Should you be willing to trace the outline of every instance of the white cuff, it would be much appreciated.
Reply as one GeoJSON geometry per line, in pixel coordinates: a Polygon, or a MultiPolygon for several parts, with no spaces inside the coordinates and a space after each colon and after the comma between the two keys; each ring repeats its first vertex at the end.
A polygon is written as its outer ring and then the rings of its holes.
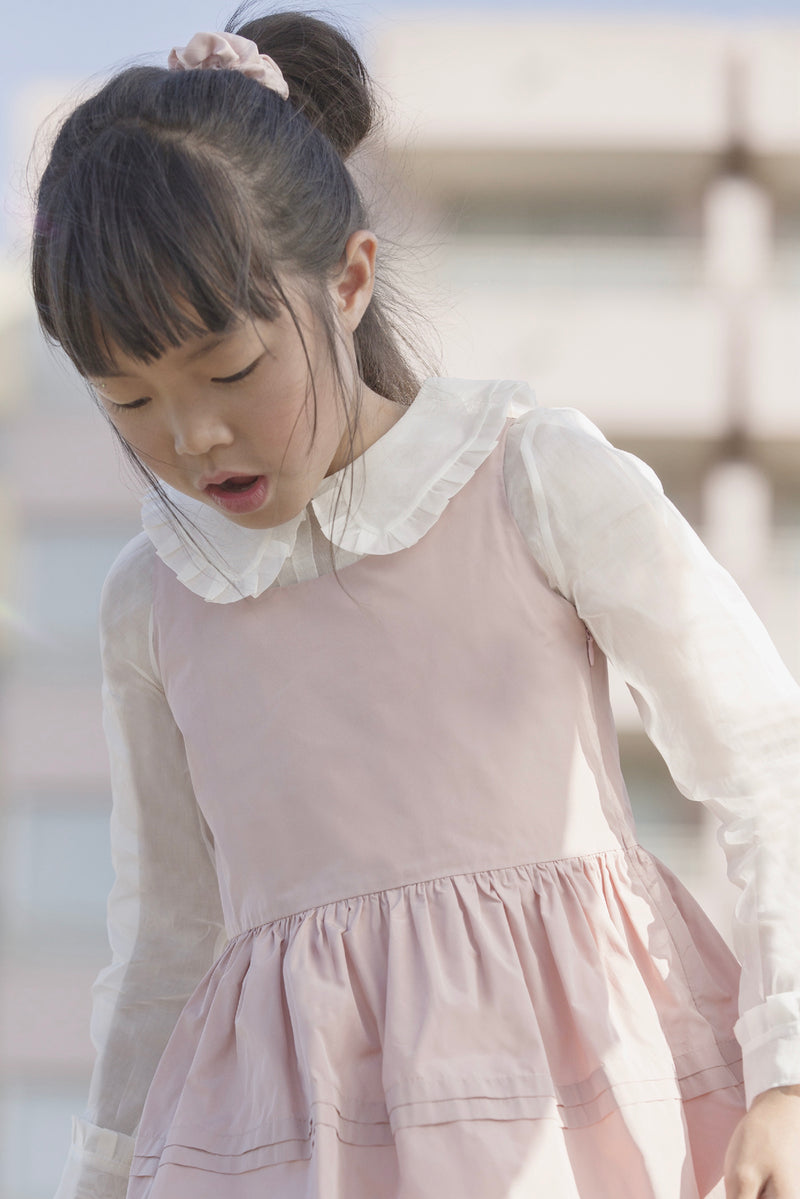
{"type": "Polygon", "coordinates": [[[98,1127],[78,1117],[73,1117],[71,1147],[58,1189],[54,1199],[125,1199],[135,1141],[133,1137],[98,1127]]]}
{"type": "Polygon", "coordinates": [[[745,1092],[748,1111],[757,1094],[774,1087],[800,1084],[800,995],[796,991],[768,996],[764,1003],[744,1013],[733,1029],[742,1049],[745,1092]]]}

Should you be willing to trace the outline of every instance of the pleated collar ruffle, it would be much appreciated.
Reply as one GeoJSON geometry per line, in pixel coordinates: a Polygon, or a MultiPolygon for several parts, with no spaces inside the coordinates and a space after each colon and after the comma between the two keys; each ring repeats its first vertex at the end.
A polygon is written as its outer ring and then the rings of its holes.
{"type": "MultiPolygon", "coordinates": [[[[350,484],[346,477],[337,511],[337,496],[348,467],[325,478],[310,503],[322,531],[334,545],[355,554],[388,554],[413,545],[432,527],[453,496],[465,485],[496,445],[507,418],[536,406],[534,396],[527,384],[511,381],[473,381],[433,378],[426,381],[411,406],[393,426],[353,462],[353,501],[347,517],[350,484]]],[[[164,490],[180,516],[170,513],[153,491],[145,496],[142,509],[143,526],[161,559],[191,591],[210,602],[227,603],[246,597],[256,597],[272,585],[293,551],[301,524],[308,519],[308,508],[281,525],[268,529],[249,529],[231,522],[222,512],[165,486],[164,490]]]]}

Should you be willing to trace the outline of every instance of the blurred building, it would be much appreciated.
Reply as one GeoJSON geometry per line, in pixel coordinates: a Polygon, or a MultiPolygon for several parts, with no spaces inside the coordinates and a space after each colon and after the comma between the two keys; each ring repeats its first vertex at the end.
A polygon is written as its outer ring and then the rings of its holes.
{"type": "Polygon", "coordinates": [[[0,981],[0,1196],[4,1199],[30,1199],[52,1195],[66,1153],[70,1108],[82,1111],[91,1052],[87,1021],[87,989],[108,952],[104,928],[105,897],[112,881],[108,839],[109,791],[100,717],[97,623],[99,590],[110,563],[138,526],[138,501],[124,481],[108,429],[75,374],[44,345],[33,320],[27,280],[16,274],[5,279],[0,311],[0,420],[2,424],[2,577],[0,688],[0,933],[3,966],[0,981]]]}
{"type": "MultiPolygon", "coordinates": [[[[800,406],[796,398],[800,345],[800,106],[797,81],[800,25],[740,26],[694,21],[455,17],[396,19],[374,37],[373,67],[397,107],[388,127],[388,182],[376,204],[401,211],[421,245],[416,278],[422,305],[435,308],[448,373],[464,377],[513,377],[531,381],[543,406],[578,406],[617,444],[650,462],[673,500],[744,587],[795,674],[800,674],[800,406]]],[[[88,1025],[90,983],[107,956],[103,904],[110,884],[107,769],[100,727],[96,617],[100,583],[117,550],[138,527],[137,502],[105,427],[80,383],[41,343],[19,278],[0,279],[0,532],[0,824],[3,976],[0,985],[0,1196],[4,1199],[49,1199],[64,1158],[71,1112],[83,1106],[91,1060],[88,1025]]],[[[614,692],[625,770],[643,841],[680,874],[729,937],[734,892],[706,810],[679,795],[643,733],[625,687],[615,680],[614,692]]]]}

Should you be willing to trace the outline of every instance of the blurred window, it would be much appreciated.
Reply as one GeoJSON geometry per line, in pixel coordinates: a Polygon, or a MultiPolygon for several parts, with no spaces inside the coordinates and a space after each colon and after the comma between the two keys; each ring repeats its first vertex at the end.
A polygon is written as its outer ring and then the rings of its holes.
{"type": "Polygon", "coordinates": [[[99,671],[98,624],[100,593],[109,568],[124,544],[132,534],[131,530],[34,528],[25,533],[17,557],[17,625],[22,630],[16,641],[16,670],[27,678],[43,678],[50,681],[96,677],[99,671]]]}
{"type": "Polygon", "coordinates": [[[460,285],[487,284],[528,290],[545,287],[606,286],[640,287],[699,286],[702,268],[702,244],[699,230],[668,208],[649,205],[557,203],[532,200],[477,199],[465,201],[453,223],[453,233],[444,249],[444,269],[449,281],[460,285]]]}
{"type": "Polygon", "coordinates": [[[105,576],[127,537],[118,531],[70,529],[63,531],[55,529],[31,530],[27,535],[20,554],[25,598],[25,614],[34,626],[59,637],[94,637],[97,626],[100,593],[105,576]]]}
{"type": "Polygon", "coordinates": [[[620,737],[621,757],[624,778],[636,820],[638,826],[653,825],[660,827],[671,824],[692,829],[697,827],[704,819],[701,805],[689,800],[678,791],[661,756],[649,740],[642,733],[620,737]]]}
{"type": "Polygon", "coordinates": [[[704,869],[705,844],[703,830],[706,814],[701,804],[689,800],[677,789],[662,758],[650,741],[641,733],[620,736],[620,754],[623,773],[636,825],[638,840],[678,875],[689,888],[704,869]]]}
{"type": "Polygon", "coordinates": [[[52,797],[38,796],[24,802],[18,799],[6,808],[3,844],[3,869],[4,913],[7,938],[20,950],[28,942],[37,955],[54,946],[69,954],[84,947],[93,952],[106,941],[105,910],[107,897],[113,881],[109,842],[109,812],[107,803],[87,808],[85,799],[59,794],[57,806],[52,797]]]}
{"type": "Polygon", "coordinates": [[[50,1199],[56,1189],[68,1152],[72,1114],[85,1107],[85,1084],[82,1080],[73,1087],[46,1082],[38,1085],[7,1082],[0,1099],[0,1193],[4,1199],[50,1199]]]}
{"type": "Polygon", "coordinates": [[[26,389],[26,408],[42,412],[52,412],[60,417],[71,415],[83,420],[87,406],[91,404],[90,393],[87,385],[62,350],[46,342],[34,318],[25,324],[21,334],[21,349],[25,356],[29,371],[26,389]]]}
{"type": "Polygon", "coordinates": [[[796,197],[785,199],[779,197],[774,205],[772,224],[773,229],[771,275],[771,281],[777,288],[793,291],[800,289],[800,217],[796,197]]]}
{"type": "Polygon", "coordinates": [[[784,661],[796,680],[800,681],[800,497],[781,497],[776,497],[776,519],[770,550],[769,574],[770,578],[769,605],[769,627],[770,633],[784,661]]]}

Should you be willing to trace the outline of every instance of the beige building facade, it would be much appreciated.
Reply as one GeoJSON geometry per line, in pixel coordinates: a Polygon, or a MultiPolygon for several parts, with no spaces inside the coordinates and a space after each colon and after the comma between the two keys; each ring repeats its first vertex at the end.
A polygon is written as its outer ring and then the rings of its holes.
{"type": "MultiPolygon", "coordinates": [[[[396,18],[373,34],[370,55],[377,78],[397,104],[387,124],[384,183],[375,193],[376,207],[399,213],[406,240],[418,245],[411,289],[440,329],[445,371],[462,377],[527,379],[542,405],[579,407],[615,443],[650,462],[671,497],[745,589],[796,677],[800,672],[800,26],[606,19],[496,18],[487,13],[466,18],[396,18]]],[[[89,986],[106,959],[104,905],[111,878],[108,850],[109,787],[100,723],[96,618],[101,581],[119,548],[138,528],[136,490],[86,389],[40,341],[18,272],[0,279],[0,797],[0,949],[0,1195],[5,1199],[49,1199],[66,1153],[70,1114],[83,1106],[91,1061],[89,986]]],[[[728,936],[735,891],[727,881],[712,817],[677,792],[642,730],[625,685],[613,680],[625,772],[643,841],[680,874],[728,936]]]]}

